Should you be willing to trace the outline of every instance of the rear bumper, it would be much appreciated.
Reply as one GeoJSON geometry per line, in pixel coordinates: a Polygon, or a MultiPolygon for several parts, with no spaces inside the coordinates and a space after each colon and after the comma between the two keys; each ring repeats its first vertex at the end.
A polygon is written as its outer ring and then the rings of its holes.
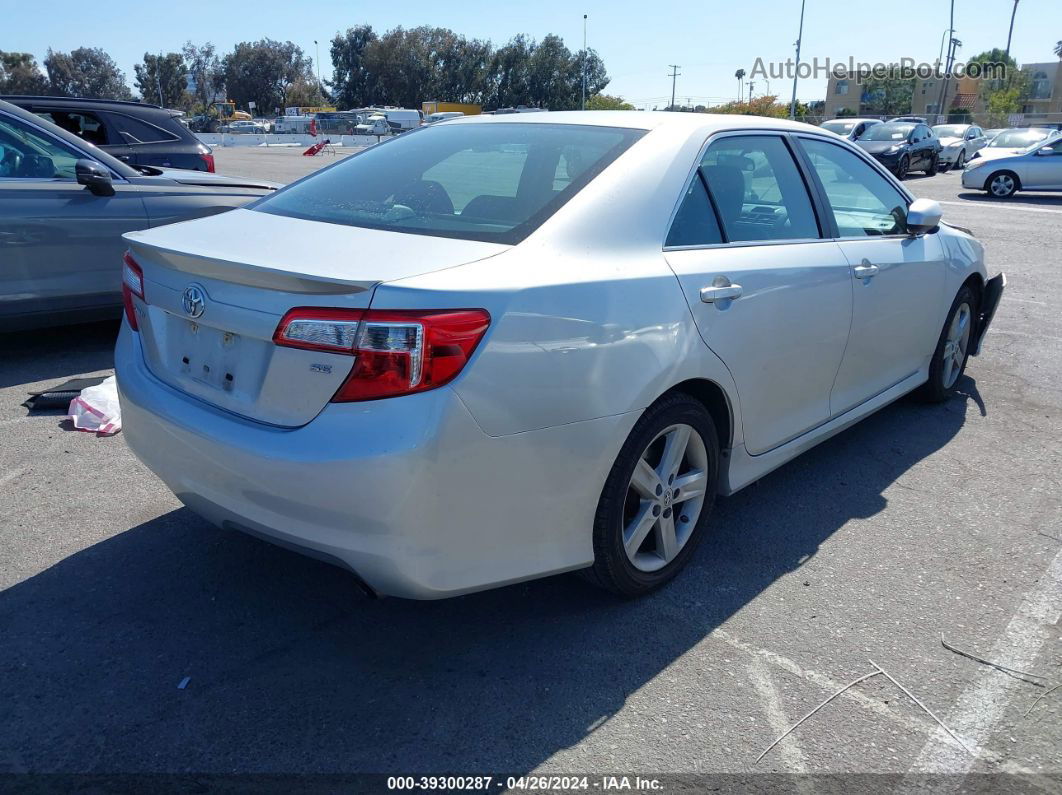
{"type": "Polygon", "coordinates": [[[282,429],[241,419],[163,384],[146,369],[138,335],[123,324],[115,354],[125,439],[136,455],[191,509],[218,526],[241,530],[351,568],[375,593],[419,599],[440,598],[586,566],[593,561],[591,534],[594,510],[609,466],[637,416],[625,415],[502,437],[486,436],[449,387],[396,399],[348,404],[329,404],[316,419],[301,428],[282,429]]]}

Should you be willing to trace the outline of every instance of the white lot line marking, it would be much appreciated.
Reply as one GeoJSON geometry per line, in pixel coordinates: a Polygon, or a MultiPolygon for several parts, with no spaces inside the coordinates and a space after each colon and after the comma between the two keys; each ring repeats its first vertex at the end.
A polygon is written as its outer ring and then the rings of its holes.
{"type": "Polygon", "coordinates": [[[27,470],[23,468],[19,468],[0,475],[0,488],[16,480],[20,477],[25,474],[27,470]]]}
{"type": "MultiPolygon", "coordinates": [[[[751,680],[761,700],[769,722],[776,736],[786,733],[790,726],[791,722],[786,715],[777,690],[761,657],[753,655],[749,665],[749,669],[751,680]]],[[[791,734],[777,745],[787,772],[802,774],[807,772],[806,760],[795,736],[791,734]]],[[[814,788],[801,786],[803,779],[797,778],[797,786],[801,791],[812,792],[814,788]]]]}
{"type": "Polygon", "coordinates": [[[971,208],[981,206],[985,206],[995,209],[1018,211],[1033,213],[1062,214],[1062,209],[1054,209],[1034,208],[1023,206],[1014,206],[997,203],[979,202],[975,201],[971,202],[960,202],[943,200],[937,202],[942,205],[946,205],[971,208]]]}
{"type": "MultiPolygon", "coordinates": [[[[1026,596],[1004,631],[986,657],[1009,667],[1027,670],[1034,668],[1037,656],[1050,634],[1049,627],[1057,622],[1062,614],[1062,551],[1053,558],[1042,579],[1026,596]]],[[[944,721],[969,744],[981,748],[984,757],[983,745],[989,738],[1015,695],[1031,696],[1033,688],[997,670],[980,667],[976,679],[960,696],[944,721]]],[[[939,728],[927,741],[911,769],[911,773],[966,773],[976,761],[954,746],[939,728]]],[[[955,787],[963,782],[956,776],[955,787]]]]}
{"type": "MultiPolygon", "coordinates": [[[[744,653],[760,658],[769,664],[795,675],[829,692],[840,690],[845,684],[818,672],[805,669],[791,659],[740,640],[721,628],[715,628],[708,637],[717,639],[744,653]]],[[[855,689],[849,689],[837,698],[852,700],[868,710],[897,724],[910,731],[920,730],[927,734],[938,729],[937,724],[918,713],[914,714],[894,710],[880,700],[855,689]]],[[[1033,774],[1033,771],[1011,762],[1002,763],[1002,771],[1020,774],[1033,774]]],[[[981,757],[992,761],[1000,760],[1002,755],[982,746],[980,750],[981,757]]],[[[961,754],[966,754],[960,749],[955,749],[961,754]]]]}

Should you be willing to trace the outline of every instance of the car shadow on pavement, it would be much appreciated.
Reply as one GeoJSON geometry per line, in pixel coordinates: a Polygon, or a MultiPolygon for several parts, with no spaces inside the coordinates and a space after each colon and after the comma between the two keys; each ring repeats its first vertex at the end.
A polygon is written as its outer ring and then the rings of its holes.
{"type": "Polygon", "coordinates": [[[65,380],[71,376],[113,368],[113,353],[119,327],[118,321],[110,320],[100,322],[25,331],[0,333],[0,362],[4,363],[0,371],[0,388],[41,382],[65,380]]]}
{"type": "Polygon", "coordinates": [[[980,191],[965,190],[957,194],[957,198],[967,201],[1001,205],[1005,206],[1010,205],[1020,206],[1024,204],[1039,205],[1056,208],[1062,206],[1062,195],[1043,195],[1031,194],[1021,191],[1010,198],[998,198],[980,191]]]}
{"type": "Polygon", "coordinates": [[[526,772],[581,740],[624,706],[625,701],[777,580],[799,569],[845,523],[882,512],[888,487],[918,462],[944,447],[971,416],[970,402],[981,403],[973,379],[965,378],[959,395],[940,407],[903,399],[718,505],[711,529],[688,570],[662,592],[630,602],[597,591],[574,576],[561,576],[440,602],[364,599],[346,572],[233,532],[218,531],[185,509],[172,511],[76,553],[0,594],[0,698],[6,717],[0,724],[0,770],[118,772],[139,771],[410,772],[526,772]]]}

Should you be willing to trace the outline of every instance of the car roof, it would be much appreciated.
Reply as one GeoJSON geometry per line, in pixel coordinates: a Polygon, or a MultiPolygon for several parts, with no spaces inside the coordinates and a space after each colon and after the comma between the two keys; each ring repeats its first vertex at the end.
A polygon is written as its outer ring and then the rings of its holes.
{"type": "Polygon", "coordinates": [[[75,103],[82,104],[120,105],[156,109],[164,109],[159,105],[129,100],[121,100],[97,98],[57,96],[51,95],[0,95],[0,100],[12,102],[23,101],[32,101],[36,103],[65,104],[75,103]]]}
{"type": "Polygon", "coordinates": [[[79,137],[38,116],[15,105],[0,99],[0,110],[5,112],[31,125],[44,130],[91,158],[95,159],[126,179],[140,175],[138,171],[79,137]]]}
{"type": "Polygon", "coordinates": [[[471,124],[555,124],[586,125],[647,130],[652,130],[666,127],[684,129],[693,132],[711,133],[724,130],[763,129],[821,133],[818,127],[809,124],[778,118],[746,115],[681,112],[651,111],[560,111],[562,112],[505,114],[500,116],[483,114],[464,117],[452,120],[452,125],[471,124]]]}
{"type": "Polygon", "coordinates": [[[825,120],[823,124],[836,121],[850,123],[860,123],[867,122],[882,123],[880,119],[857,117],[837,117],[825,120]]]}

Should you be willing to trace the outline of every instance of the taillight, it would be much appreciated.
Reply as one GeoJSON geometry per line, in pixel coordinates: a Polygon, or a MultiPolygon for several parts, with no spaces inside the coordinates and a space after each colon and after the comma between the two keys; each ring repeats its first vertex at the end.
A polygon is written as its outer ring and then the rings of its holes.
{"type": "Polygon", "coordinates": [[[334,396],[333,403],[379,399],[429,390],[446,384],[458,375],[471,356],[490,323],[490,315],[482,309],[418,311],[383,310],[362,312],[336,309],[298,308],[287,312],[274,335],[274,343],[283,346],[353,355],[355,360],[347,379],[334,396]]]}
{"type": "Polygon", "coordinates": [[[207,154],[201,154],[199,155],[206,165],[206,171],[211,173],[215,173],[215,163],[214,156],[209,153],[207,154]]]}
{"type": "Polygon", "coordinates": [[[128,251],[123,256],[122,285],[123,304],[126,318],[132,330],[138,331],[138,326],[133,299],[134,295],[143,300],[144,296],[143,277],[142,270],[128,251]]]}

